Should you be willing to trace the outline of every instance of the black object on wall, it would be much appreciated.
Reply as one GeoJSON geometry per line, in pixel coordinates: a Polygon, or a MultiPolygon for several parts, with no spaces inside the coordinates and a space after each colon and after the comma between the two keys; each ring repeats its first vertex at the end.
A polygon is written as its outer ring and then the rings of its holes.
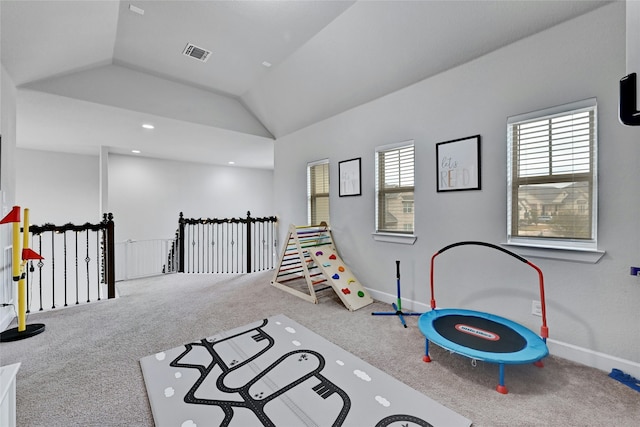
{"type": "Polygon", "coordinates": [[[622,123],[629,126],[640,126],[640,111],[637,110],[637,98],[636,94],[637,88],[637,78],[636,73],[631,73],[620,80],[619,118],[622,123]]]}

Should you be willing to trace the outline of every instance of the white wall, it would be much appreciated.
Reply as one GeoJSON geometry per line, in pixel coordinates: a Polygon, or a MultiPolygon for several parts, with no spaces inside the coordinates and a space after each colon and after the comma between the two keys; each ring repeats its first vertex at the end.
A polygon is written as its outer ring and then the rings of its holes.
{"type": "MultiPolygon", "coordinates": [[[[616,356],[636,364],[640,374],[640,325],[636,320],[640,298],[640,279],[629,276],[629,265],[640,265],[640,192],[636,191],[640,176],[640,129],[621,126],[617,119],[618,81],[625,73],[625,4],[617,2],[481,57],[476,60],[282,138],[275,143],[275,205],[283,234],[289,223],[306,224],[305,163],[329,157],[331,172],[331,222],[338,250],[359,280],[379,297],[395,298],[395,259],[401,260],[402,296],[423,305],[417,307],[425,311],[428,298],[430,256],[448,244],[464,240],[479,240],[497,244],[506,241],[506,120],[509,116],[597,96],[599,121],[599,248],[607,252],[597,264],[532,258],[545,272],[550,338],[595,352],[616,356]],[[374,147],[412,139],[416,144],[416,183],[415,206],[417,243],[410,245],[374,242],[371,235],[374,230],[374,147]],[[435,143],[478,134],[482,136],[482,190],[447,193],[436,193],[435,143]],[[362,197],[339,198],[337,177],[338,161],[362,156],[362,197]]],[[[498,252],[487,249],[466,247],[439,256],[435,298],[440,306],[472,308],[505,315],[538,332],[541,319],[531,315],[531,301],[537,298],[537,278],[531,269],[498,252]]]]}
{"type": "Polygon", "coordinates": [[[98,223],[103,219],[99,209],[99,156],[69,154],[35,150],[17,149],[15,157],[16,163],[19,167],[16,172],[17,182],[17,203],[24,208],[30,208],[30,224],[42,225],[46,223],[61,225],[71,222],[75,224],[98,223]]]}
{"type": "Polygon", "coordinates": [[[116,225],[116,241],[153,239],[174,237],[178,226],[179,213],[183,212],[186,218],[205,218],[246,217],[247,211],[251,211],[252,217],[270,216],[274,214],[273,205],[273,171],[269,170],[217,166],[110,154],[108,159],[109,179],[109,211],[113,212],[116,225]]]}
{"type": "MultiPolygon", "coordinates": [[[[15,166],[13,160],[16,143],[16,91],[15,86],[4,67],[0,65],[0,134],[2,138],[0,150],[0,219],[10,212],[12,207],[15,203],[15,166]]],[[[16,287],[12,279],[10,259],[5,258],[5,249],[12,245],[12,226],[8,224],[0,225],[0,303],[10,303],[17,304],[16,293],[16,287]]],[[[10,305],[9,307],[0,308],[0,331],[5,329],[13,317],[14,309],[10,305]]],[[[11,251],[6,251],[10,258],[11,251]]]]}
{"type": "MultiPolygon", "coordinates": [[[[227,167],[110,154],[107,161],[108,177],[108,211],[114,214],[117,241],[173,238],[178,224],[178,215],[182,211],[186,217],[245,217],[248,209],[254,217],[274,215],[272,185],[273,171],[269,170],[227,167]]],[[[81,155],[22,149],[17,149],[15,154],[16,164],[21,165],[16,172],[18,204],[30,208],[30,223],[40,225],[47,223],[62,225],[67,223],[82,224],[86,222],[96,223],[102,220],[100,209],[100,160],[98,156],[81,155]]]]}
{"type": "Polygon", "coordinates": [[[15,163],[13,160],[16,147],[16,89],[11,78],[2,65],[0,68],[0,135],[2,138],[2,143],[0,157],[0,190],[4,193],[1,201],[2,217],[10,211],[14,203],[16,179],[15,174],[15,163]]]}

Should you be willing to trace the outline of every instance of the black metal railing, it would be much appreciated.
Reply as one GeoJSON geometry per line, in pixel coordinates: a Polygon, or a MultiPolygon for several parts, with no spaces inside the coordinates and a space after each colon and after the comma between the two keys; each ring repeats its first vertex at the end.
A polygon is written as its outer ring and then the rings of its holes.
{"type": "Polygon", "coordinates": [[[248,211],[246,218],[206,218],[190,219],[184,218],[181,211],[179,218],[179,226],[176,236],[176,243],[172,249],[167,264],[168,268],[175,267],[180,273],[247,273],[273,269],[275,265],[275,254],[277,238],[277,220],[275,216],[259,218],[252,218],[248,211]]]}
{"type": "Polygon", "coordinates": [[[115,260],[114,227],[113,214],[103,214],[103,220],[97,224],[86,223],[82,225],[67,224],[59,226],[48,223],[42,226],[30,225],[28,230],[31,234],[31,247],[45,259],[34,262],[29,260],[26,277],[28,290],[27,297],[27,312],[37,307],[41,310],[48,308],[54,308],[98,300],[115,298],[115,260]]]}

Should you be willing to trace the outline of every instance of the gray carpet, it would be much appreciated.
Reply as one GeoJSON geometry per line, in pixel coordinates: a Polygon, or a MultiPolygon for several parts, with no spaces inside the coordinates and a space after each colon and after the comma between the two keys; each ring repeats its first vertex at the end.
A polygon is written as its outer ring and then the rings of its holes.
{"type": "Polygon", "coordinates": [[[474,426],[637,426],[640,419],[640,393],[608,377],[606,373],[554,357],[547,358],[543,369],[528,365],[506,366],[506,380],[510,394],[504,395],[495,392],[498,374],[498,366],[479,362],[474,368],[468,359],[437,348],[431,349],[432,363],[423,363],[424,340],[416,325],[418,317],[407,317],[408,328],[404,329],[396,318],[370,315],[371,311],[389,311],[390,305],[378,302],[354,312],[349,312],[331,291],[322,292],[319,305],[310,304],[269,285],[271,271],[249,275],[171,275],[118,283],[119,299],[31,315],[27,323],[46,323],[46,332],[25,340],[0,344],[0,364],[22,363],[17,380],[17,419],[20,427],[95,426],[154,426],[139,360],[143,357],[255,321],[282,313],[352,354],[472,421],[474,426]]]}

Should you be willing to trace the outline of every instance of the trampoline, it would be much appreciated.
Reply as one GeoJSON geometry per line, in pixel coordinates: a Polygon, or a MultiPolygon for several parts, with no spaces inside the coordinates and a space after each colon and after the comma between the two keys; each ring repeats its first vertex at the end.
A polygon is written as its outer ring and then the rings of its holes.
{"type": "Polygon", "coordinates": [[[431,259],[431,271],[430,275],[431,297],[430,305],[432,310],[421,315],[418,321],[418,327],[426,339],[424,362],[430,362],[429,343],[433,342],[443,348],[475,360],[499,364],[499,383],[495,390],[506,395],[508,391],[504,384],[504,365],[509,364],[521,364],[532,363],[542,368],[542,359],[548,355],[546,340],[548,336],[548,328],[546,324],[546,312],[544,292],[544,281],[542,271],[534,264],[522,257],[501,247],[489,243],[470,241],[465,241],[448,245],[434,254],[431,259]],[[542,321],[540,337],[529,329],[509,319],[489,313],[471,310],[453,308],[437,309],[434,293],[434,266],[436,257],[447,250],[463,245],[478,245],[495,249],[511,256],[535,269],[538,274],[542,321]]]}

